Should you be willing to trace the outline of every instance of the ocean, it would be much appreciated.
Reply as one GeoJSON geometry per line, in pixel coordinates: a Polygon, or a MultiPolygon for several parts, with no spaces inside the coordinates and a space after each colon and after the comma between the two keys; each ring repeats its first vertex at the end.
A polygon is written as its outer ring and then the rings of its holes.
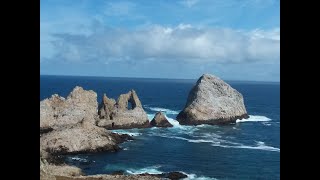
{"type": "Polygon", "coordinates": [[[128,133],[136,139],[119,145],[124,149],[115,153],[106,153],[71,155],[66,157],[66,163],[79,166],[87,175],[111,173],[115,171],[122,171],[127,174],[154,173],[180,171],[189,175],[188,179],[217,179],[221,180],[258,179],[280,179],[280,83],[270,82],[226,81],[243,95],[246,108],[250,118],[238,121],[235,125],[213,126],[208,125],[190,126],[181,126],[175,119],[180,110],[182,110],[186,102],[188,94],[197,80],[132,78],[92,77],[68,76],[52,76],[40,75],[40,101],[54,94],[58,94],[66,98],[75,86],[80,86],[87,90],[94,90],[98,95],[99,104],[104,93],[109,97],[117,99],[120,94],[126,93],[132,89],[136,91],[150,120],[157,111],[163,111],[174,127],[170,128],[133,129],[125,130],[112,130],[119,133],[128,133]]]}

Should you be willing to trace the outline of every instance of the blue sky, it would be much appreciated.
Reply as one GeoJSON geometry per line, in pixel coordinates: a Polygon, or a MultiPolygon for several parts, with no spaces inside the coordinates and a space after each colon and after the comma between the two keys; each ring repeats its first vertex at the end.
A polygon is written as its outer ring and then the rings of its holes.
{"type": "Polygon", "coordinates": [[[227,80],[280,81],[280,10],[279,0],[151,0],[40,0],[40,74],[121,77],[179,78],[188,79],[195,79],[205,73],[210,73],[227,80]]]}

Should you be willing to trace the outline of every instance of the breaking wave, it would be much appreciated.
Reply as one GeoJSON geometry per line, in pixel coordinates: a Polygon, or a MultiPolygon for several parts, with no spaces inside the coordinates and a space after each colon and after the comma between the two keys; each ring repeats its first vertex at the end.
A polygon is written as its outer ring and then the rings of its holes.
{"type": "Polygon", "coordinates": [[[154,174],[160,174],[164,172],[161,171],[157,169],[161,167],[162,166],[155,165],[157,166],[153,166],[142,168],[130,168],[126,170],[127,173],[132,174],[141,174],[145,173],[154,174]]]}
{"type": "Polygon", "coordinates": [[[173,110],[160,107],[154,107],[144,106],[145,108],[150,110],[151,111],[158,112],[160,111],[165,113],[166,114],[176,115],[179,114],[180,111],[177,111],[173,110]]]}
{"type": "Polygon", "coordinates": [[[236,120],[236,123],[245,122],[260,122],[271,121],[271,119],[267,117],[263,116],[253,115],[249,115],[249,118],[248,119],[236,120]]]}

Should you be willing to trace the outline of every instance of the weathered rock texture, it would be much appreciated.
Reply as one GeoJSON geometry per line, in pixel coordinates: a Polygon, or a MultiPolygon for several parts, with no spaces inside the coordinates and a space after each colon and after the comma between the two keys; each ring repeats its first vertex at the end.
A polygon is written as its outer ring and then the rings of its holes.
{"type": "Polygon", "coordinates": [[[244,103],[243,96],[236,90],[219,78],[209,74],[203,74],[198,80],[195,86],[191,90],[188,97],[187,102],[183,110],[178,114],[177,119],[181,125],[213,124],[225,124],[234,123],[238,119],[248,118],[247,112],[244,103]]]}
{"type": "Polygon", "coordinates": [[[157,112],[154,117],[150,123],[151,126],[162,127],[173,127],[173,126],[166,118],[164,114],[165,113],[159,112],[157,112]]]}
{"type": "Polygon", "coordinates": [[[62,97],[55,95],[48,99],[46,99],[40,102],[40,152],[45,157],[52,155],[69,154],[93,152],[106,151],[117,151],[119,148],[118,144],[130,138],[123,135],[119,135],[108,131],[104,128],[96,126],[96,119],[98,119],[97,109],[98,105],[97,100],[97,94],[92,91],[87,91],[77,85],[69,95],[66,100],[62,97]]]}
{"type": "Polygon", "coordinates": [[[40,158],[40,179],[43,180],[54,180],[56,179],[55,176],[68,176],[68,177],[84,175],[83,174],[81,170],[81,169],[74,166],[65,165],[56,165],[50,164],[44,159],[40,158]]]}
{"type": "Polygon", "coordinates": [[[99,119],[97,123],[98,126],[107,128],[108,129],[117,129],[140,128],[144,128],[149,127],[149,121],[146,112],[143,110],[142,105],[135,91],[132,90],[125,94],[121,94],[118,99],[117,102],[113,99],[109,98],[104,94],[103,99],[99,107],[98,116],[99,114],[99,119]],[[131,104],[131,108],[129,108],[129,103],[131,104]]]}
{"type": "Polygon", "coordinates": [[[142,175],[95,175],[85,176],[83,172],[77,167],[64,164],[62,165],[56,165],[50,164],[45,160],[40,158],[40,180],[119,180],[117,179],[124,180],[156,180],[161,179],[160,177],[153,175],[144,174],[142,175]]]}
{"type": "Polygon", "coordinates": [[[58,129],[42,135],[40,138],[40,148],[51,154],[66,154],[85,153],[89,152],[110,151],[117,151],[119,148],[116,140],[111,133],[104,129],[96,126],[87,121],[91,121],[85,119],[80,123],[72,127],[58,129]]]}
{"type": "Polygon", "coordinates": [[[56,179],[54,180],[158,180],[163,179],[152,175],[91,175],[89,176],[80,176],[76,177],[68,176],[55,176],[56,179]]]}
{"type": "Polygon", "coordinates": [[[94,124],[94,117],[97,116],[97,109],[98,105],[97,100],[97,95],[93,90],[87,91],[80,87],[76,86],[66,99],[55,94],[51,98],[40,101],[40,132],[48,132],[54,129],[56,129],[77,124],[85,118],[89,118],[94,124]]]}

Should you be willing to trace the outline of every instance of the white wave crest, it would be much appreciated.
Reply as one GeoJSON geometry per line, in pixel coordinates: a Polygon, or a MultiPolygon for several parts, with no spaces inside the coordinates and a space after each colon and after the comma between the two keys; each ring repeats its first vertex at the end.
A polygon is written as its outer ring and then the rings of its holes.
{"type": "MultiPolygon", "coordinates": [[[[265,145],[264,142],[259,142],[258,141],[257,146],[251,146],[245,145],[235,146],[223,145],[219,145],[219,147],[229,148],[233,148],[248,149],[263,150],[267,151],[271,151],[280,152],[280,150],[281,149],[270,146],[265,145]]],[[[212,146],[217,146],[216,144],[212,144],[212,146]]]]}
{"type": "MultiPolygon", "coordinates": [[[[253,149],[260,150],[271,151],[280,152],[280,149],[275,147],[265,145],[265,143],[260,141],[258,141],[256,146],[252,146],[246,145],[240,143],[229,141],[222,139],[219,138],[219,136],[215,137],[214,136],[210,137],[210,139],[205,138],[206,136],[201,136],[205,139],[192,139],[176,136],[158,135],[159,137],[163,137],[167,138],[183,140],[193,143],[211,143],[211,146],[221,147],[226,148],[230,148],[249,149],[253,149]]],[[[199,136],[193,136],[196,137],[201,137],[199,136]]]]}
{"type": "Polygon", "coordinates": [[[116,130],[111,130],[112,132],[120,134],[127,134],[131,136],[138,136],[142,135],[142,133],[134,132],[132,132],[132,128],[130,131],[130,129],[128,130],[118,129],[116,130]]]}
{"type": "Polygon", "coordinates": [[[160,174],[164,172],[161,171],[157,169],[161,167],[162,166],[149,166],[151,167],[147,167],[139,169],[129,168],[131,169],[126,170],[127,173],[132,174],[141,174],[145,173],[154,174],[160,174]]]}
{"type": "Polygon", "coordinates": [[[84,158],[81,158],[77,156],[70,158],[75,161],[84,162],[88,162],[88,160],[84,158]]]}
{"type": "Polygon", "coordinates": [[[150,109],[152,111],[158,112],[159,111],[166,113],[164,114],[169,114],[174,115],[179,114],[180,111],[177,111],[173,110],[160,107],[151,107],[145,106],[145,108],[150,109]]]}
{"type": "Polygon", "coordinates": [[[202,176],[198,176],[195,174],[188,174],[184,172],[181,172],[187,175],[189,177],[182,179],[185,180],[219,180],[217,178],[213,178],[202,176]]]}
{"type": "Polygon", "coordinates": [[[260,122],[271,121],[271,119],[267,117],[263,116],[253,115],[249,115],[249,118],[248,119],[236,120],[236,123],[243,122],[260,122]]]}

